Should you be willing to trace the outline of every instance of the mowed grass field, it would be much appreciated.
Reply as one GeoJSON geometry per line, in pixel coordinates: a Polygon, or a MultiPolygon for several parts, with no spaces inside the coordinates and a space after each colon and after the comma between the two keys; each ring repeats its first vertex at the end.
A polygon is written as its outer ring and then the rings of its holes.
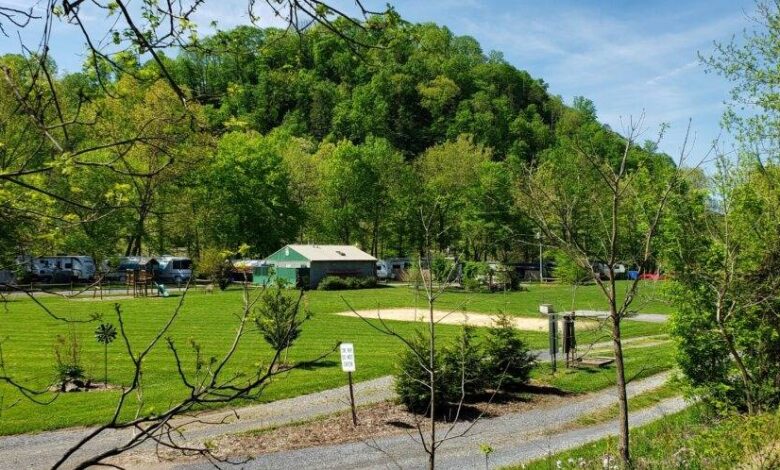
{"type": "MultiPolygon", "coordinates": [[[[399,353],[403,347],[398,340],[379,333],[360,319],[330,315],[347,309],[344,301],[359,309],[425,306],[425,297],[406,287],[387,287],[370,290],[333,292],[314,291],[306,293],[306,303],[314,317],[304,325],[302,335],[290,352],[290,361],[309,360],[333,349],[339,341],[355,343],[357,362],[356,381],[365,380],[392,373],[399,353]]],[[[44,389],[56,380],[53,344],[57,335],[67,335],[71,328],[83,343],[82,364],[93,379],[103,380],[103,348],[93,337],[97,322],[65,324],[52,318],[29,299],[15,298],[0,305],[0,342],[5,372],[16,381],[32,388],[44,389]]],[[[97,424],[113,414],[119,391],[59,394],[49,405],[35,404],[7,385],[0,385],[0,434],[4,435],[72,426],[97,424]]],[[[191,374],[195,367],[195,357],[191,343],[199,344],[206,359],[224,355],[233,339],[242,305],[240,289],[209,294],[194,291],[186,295],[182,311],[168,334],[174,341],[182,357],[185,370],[191,374]]],[[[41,302],[57,315],[82,320],[96,314],[102,315],[102,321],[117,324],[113,304],[120,304],[134,351],[142,349],[163,326],[179,301],[180,297],[106,300],[102,301],[42,297],[41,302]]],[[[526,292],[484,294],[446,293],[437,304],[437,309],[457,308],[486,313],[506,312],[513,315],[536,316],[539,303],[572,304],[571,287],[551,286],[533,286],[526,292]]],[[[161,410],[185,396],[187,390],[179,380],[173,355],[162,340],[144,363],[143,396],[134,398],[123,411],[124,418],[133,417],[139,405],[144,411],[161,410]]],[[[337,353],[309,367],[280,375],[264,392],[261,399],[266,402],[345,385],[345,374],[341,372],[337,353]]],[[[226,374],[254,371],[269,360],[271,351],[253,325],[249,327],[226,374]]],[[[131,381],[132,365],[123,344],[118,340],[109,346],[109,383],[125,385],[131,381]]],[[[603,302],[595,286],[577,289],[575,302],[578,309],[603,309],[603,302]]],[[[625,337],[663,334],[664,325],[635,322],[625,322],[625,337]]],[[[669,309],[656,299],[646,284],[641,311],[666,313],[669,309]]],[[[541,349],[547,346],[547,335],[541,332],[519,332],[532,349],[541,349]]],[[[580,344],[607,339],[607,331],[587,331],[577,337],[580,344]]],[[[388,322],[400,334],[411,335],[421,325],[399,322],[388,322]]],[[[438,336],[445,342],[458,333],[459,326],[438,325],[438,336]]],[[[51,399],[55,394],[46,394],[38,399],[51,399]]]]}

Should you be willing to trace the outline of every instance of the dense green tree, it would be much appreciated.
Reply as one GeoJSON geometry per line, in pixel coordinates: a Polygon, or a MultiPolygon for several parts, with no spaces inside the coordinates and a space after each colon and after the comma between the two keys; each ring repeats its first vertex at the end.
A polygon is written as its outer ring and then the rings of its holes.
{"type": "Polygon", "coordinates": [[[780,168],[773,164],[760,168],[751,155],[736,165],[722,159],[709,185],[695,190],[676,207],[677,223],[670,227],[669,236],[675,240],[666,253],[668,269],[675,276],[670,292],[678,308],[673,317],[672,333],[677,339],[679,364],[693,392],[718,410],[725,408],[755,412],[776,408],[780,403],[780,323],[777,316],[780,287],[780,233],[777,229],[780,168]]]}
{"type": "Polygon", "coordinates": [[[281,245],[294,241],[302,222],[302,212],[291,194],[290,177],[279,150],[274,144],[272,137],[263,136],[253,131],[245,132],[235,131],[226,134],[220,138],[215,153],[198,172],[195,191],[199,217],[200,237],[205,245],[229,247],[234,250],[244,243],[250,246],[253,253],[266,254],[274,251],[281,245]]]}

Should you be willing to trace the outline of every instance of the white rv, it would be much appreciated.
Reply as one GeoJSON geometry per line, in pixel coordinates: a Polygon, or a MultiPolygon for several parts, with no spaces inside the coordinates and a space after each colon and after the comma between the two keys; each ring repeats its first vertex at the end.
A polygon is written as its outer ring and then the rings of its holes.
{"type": "Polygon", "coordinates": [[[96,267],[93,258],[89,256],[54,256],[34,257],[25,256],[17,258],[17,263],[23,267],[34,278],[45,282],[58,281],[89,281],[94,279],[96,272],[96,267]]]}
{"type": "Polygon", "coordinates": [[[409,259],[405,258],[394,258],[396,259],[377,260],[376,265],[376,274],[379,279],[384,280],[400,280],[411,267],[411,263],[409,259]]]}
{"type": "Polygon", "coordinates": [[[66,278],[69,274],[72,280],[77,281],[90,281],[94,279],[96,272],[96,266],[92,257],[88,256],[49,256],[37,258],[43,263],[54,273],[58,272],[64,272],[66,278]]]}

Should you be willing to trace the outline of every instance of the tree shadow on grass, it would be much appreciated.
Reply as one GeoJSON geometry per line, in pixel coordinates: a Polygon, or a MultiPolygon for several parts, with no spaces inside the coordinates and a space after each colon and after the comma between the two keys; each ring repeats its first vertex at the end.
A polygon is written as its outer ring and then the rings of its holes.
{"type": "Polygon", "coordinates": [[[335,367],[338,363],[332,360],[320,360],[316,361],[309,361],[305,362],[297,363],[295,368],[308,371],[312,371],[317,370],[323,368],[335,367]]]}

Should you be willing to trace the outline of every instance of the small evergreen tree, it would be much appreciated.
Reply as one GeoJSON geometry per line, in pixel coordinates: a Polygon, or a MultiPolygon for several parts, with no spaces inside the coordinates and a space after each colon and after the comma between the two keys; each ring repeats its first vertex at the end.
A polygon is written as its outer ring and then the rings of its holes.
{"type": "Polygon", "coordinates": [[[496,322],[496,326],[490,329],[485,343],[484,360],[484,377],[491,387],[495,388],[500,387],[507,390],[520,387],[528,383],[530,373],[536,363],[536,358],[522,339],[517,335],[517,330],[513,327],[511,317],[504,313],[500,313],[496,322]]]}
{"type": "Polygon", "coordinates": [[[288,350],[301,333],[301,326],[311,315],[304,307],[304,314],[300,315],[301,305],[303,298],[303,290],[299,291],[299,295],[294,297],[287,294],[283,281],[278,280],[273,286],[266,288],[261,297],[259,306],[255,308],[254,317],[255,324],[265,340],[275,351],[284,351],[286,363],[288,350]]]}
{"type": "MultiPolygon", "coordinates": [[[[406,406],[408,410],[416,413],[427,414],[430,404],[430,385],[428,365],[430,351],[428,340],[422,332],[418,331],[416,335],[408,341],[408,346],[401,355],[395,379],[395,389],[400,402],[406,406]]],[[[445,373],[445,362],[442,354],[437,352],[434,357],[435,368],[439,378],[434,384],[437,406],[440,410],[459,398],[459,388],[452,383],[452,374],[445,373]]]]}

